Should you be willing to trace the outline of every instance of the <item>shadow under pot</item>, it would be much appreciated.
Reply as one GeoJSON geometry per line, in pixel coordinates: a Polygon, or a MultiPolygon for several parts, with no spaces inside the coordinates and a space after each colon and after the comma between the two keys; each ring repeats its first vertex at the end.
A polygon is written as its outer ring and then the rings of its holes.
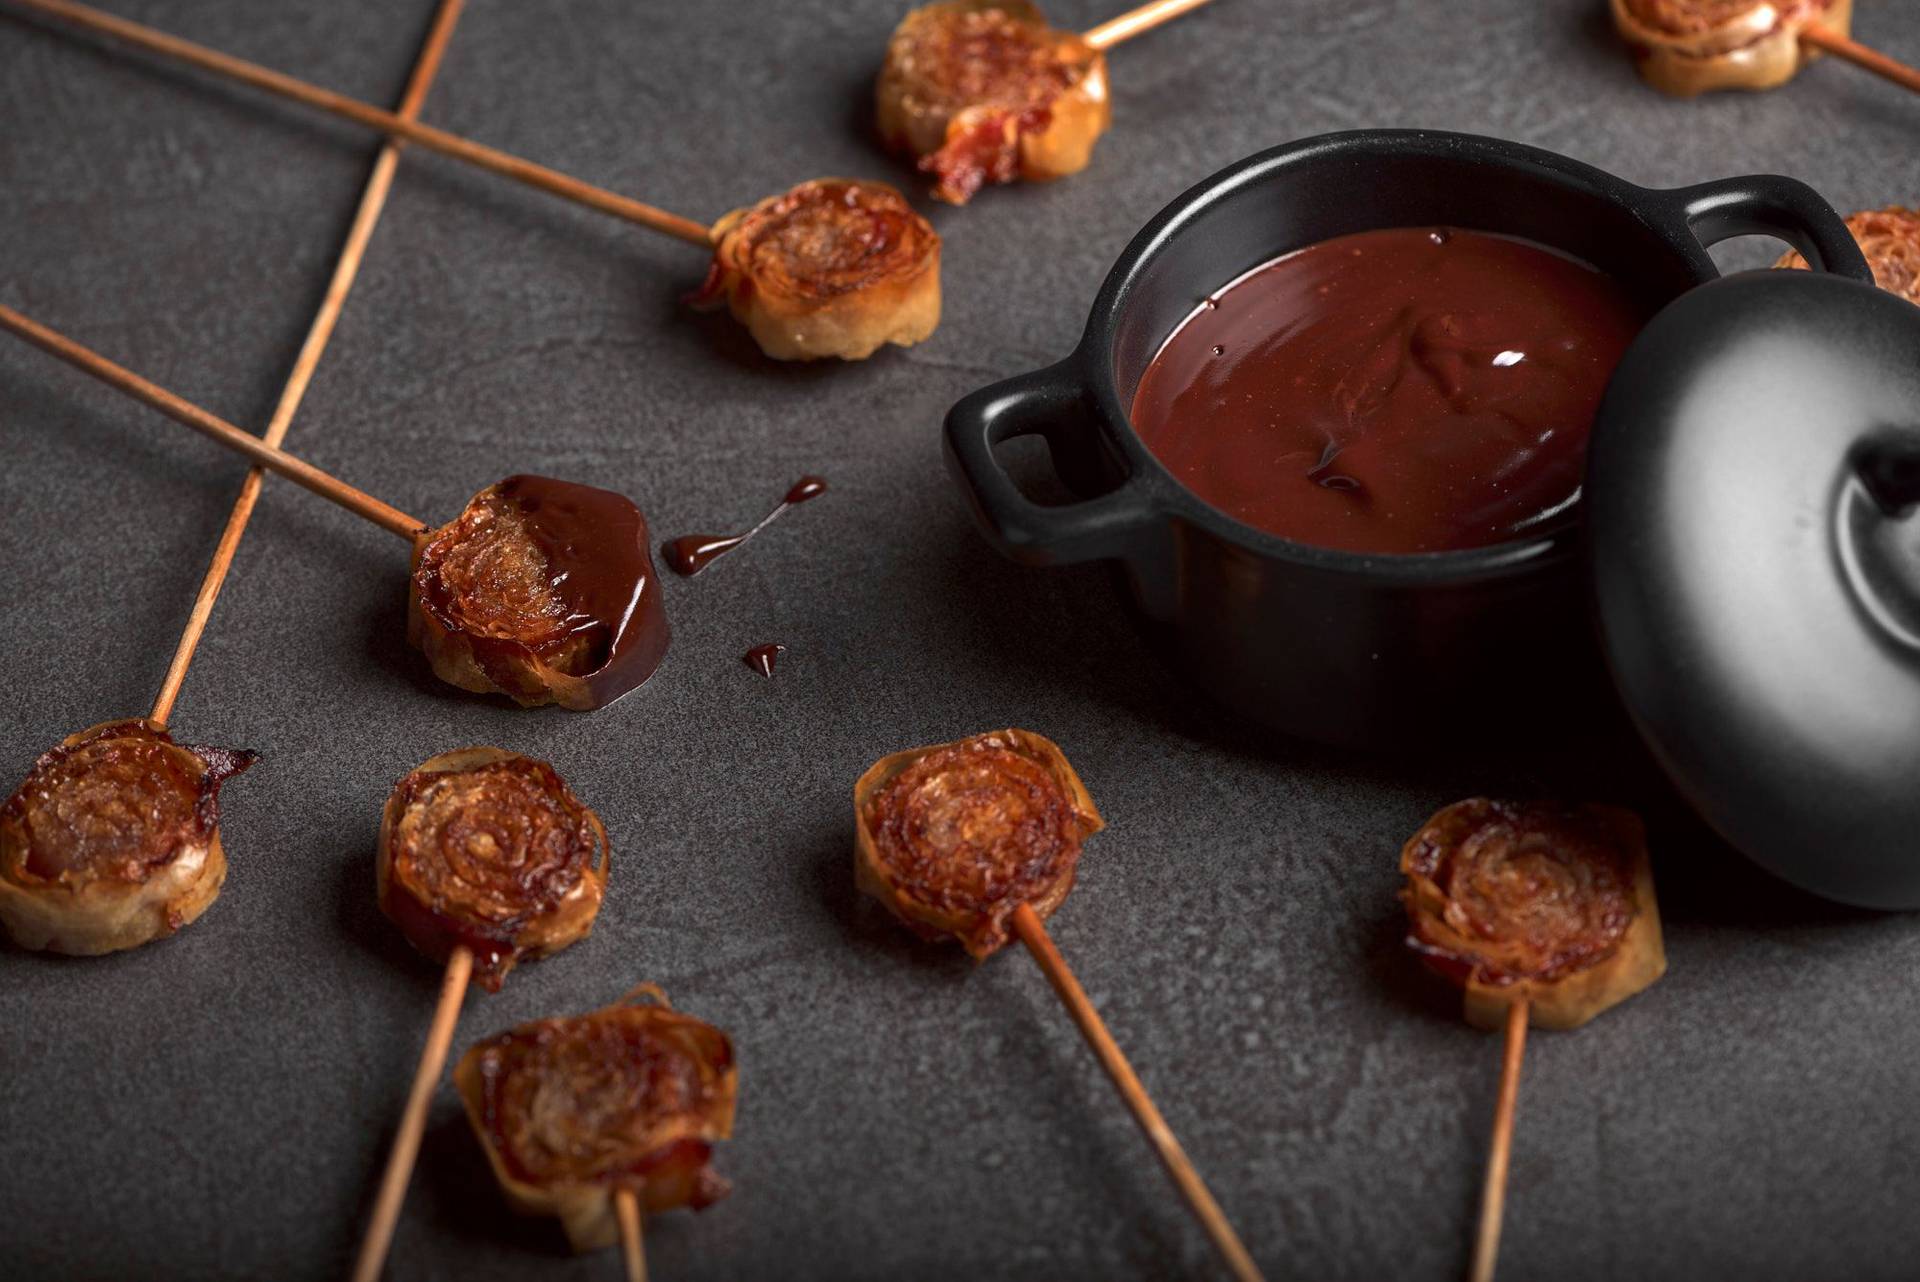
{"type": "Polygon", "coordinates": [[[1487,720],[1488,707],[1542,711],[1599,688],[1584,558],[1586,438],[1632,427],[1596,413],[1614,367],[1650,317],[1719,275],[1705,247],[1735,235],[1765,233],[1789,242],[1818,270],[1871,280],[1845,224],[1810,187],[1780,176],[1737,177],[1674,190],[1648,190],[1555,154],[1499,140],[1425,131],[1365,131],[1305,139],[1241,161],[1183,194],[1140,231],[1104,281],[1079,348],[1057,365],[980,390],[953,407],[946,424],[947,459],[988,539],[1009,558],[1036,566],[1108,559],[1122,563],[1133,594],[1187,676],[1226,706],[1286,734],[1356,746],[1391,747],[1418,726],[1442,726],[1449,739],[1487,720]],[[1046,507],[1026,498],[993,455],[998,443],[1037,433],[1078,502],[1046,507]]]}

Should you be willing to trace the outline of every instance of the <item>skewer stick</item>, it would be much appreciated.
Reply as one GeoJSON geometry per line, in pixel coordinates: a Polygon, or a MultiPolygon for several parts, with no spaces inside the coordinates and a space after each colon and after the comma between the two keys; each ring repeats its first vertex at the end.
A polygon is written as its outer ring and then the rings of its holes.
{"type": "Polygon", "coordinates": [[[8,330],[92,376],[327,499],[410,541],[428,527],[422,522],[292,456],[35,321],[11,308],[0,304],[0,329],[8,330]]]}
{"type": "Polygon", "coordinates": [[[710,244],[708,226],[579,180],[555,170],[380,109],[301,80],[69,0],[13,0],[17,5],[101,34],[105,34],[147,50],[355,122],[525,184],[654,230],[705,247],[710,244]]]}
{"type": "Polygon", "coordinates": [[[1103,50],[1131,39],[1203,5],[1210,0],[1154,0],[1091,28],[1081,38],[1096,50],[1103,50]]]}
{"type": "Polygon", "coordinates": [[[1470,1274],[1471,1282],[1492,1282],[1501,1232],[1516,1104],[1529,1016],[1529,1003],[1524,998],[1509,1005],[1507,1012],[1503,1064],[1484,1187],[1480,1221],[1470,1274]]]}
{"type": "Polygon", "coordinates": [[[1239,1282],[1263,1282],[1261,1273],[1218,1205],[1050,938],[1039,916],[1024,902],[1012,913],[1012,928],[1038,964],[1113,1083],[1176,1186],[1239,1282]]]}
{"type": "Polygon", "coordinates": [[[464,946],[457,945],[449,955],[439,998],[362,1245],[352,1275],[353,1282],[377,1282],[384,1264],[424,1132],[427,1111],[438,1086],[471,975],[474,954],[464,946]]]}
{"type": "Polygon", "coordinates": [[[1815,23],[1803,29],[1799,37],[1802,43],[1821,50],[1882,77],[1910,91],[1920,92],[1920,70],[1896,61],[1830,29],[1815,23]]]}
{"type": "Polygon", "coordinates": [[[628,1282],[647,1282],[647,1272],[644,1254],[641,1213],[636,1193],[628,1187],[616,1190],[614,1202],[620,1235],[623,1261],[628,1282]]]}
{"type": "MultiPolygon", "coordinates": [[[[379,150],[333,274],[262,439],[277,448],[283,441],[334,330],[392,186],[402,144],[391,139],[379,150]]],[[[256,464],[241,486],[150,714],[150,720],[163,727],[169,719],[189,667],[260,494],[265,470],[256,464]]],[[[400,117],[417,119],[466,0],[441,0],[398,109],[400,117]]]]}

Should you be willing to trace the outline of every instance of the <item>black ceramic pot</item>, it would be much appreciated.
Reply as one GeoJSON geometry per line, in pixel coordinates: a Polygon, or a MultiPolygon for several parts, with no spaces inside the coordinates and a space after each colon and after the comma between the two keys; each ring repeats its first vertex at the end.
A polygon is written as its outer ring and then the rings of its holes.
{"type": "Polygon", "coordinates": [[[1256,265],[1330,237],[1373,229],[1443,224],[1518,236],[1563,250],[1609,274],[1652,311],[1718,275],[1705,246],[1736,235],[1764,232],[1793,244],[1816,269],[1871,279],[1842,219],[1807,185],[1774,175],[1732,178],[1674,190],[1644,189],[1556,154],[1490,138],[1422,131],[1366,131],[1327,135],[1279,147],[1234,165],[1184,193],[1140,231],[1105,279],[1078,348],[1060,364],[983,389],[955,405],[946,422],[947,458],[987,537],[1009,558],[1039,566],[1109,558],[1122,563],[1139,606],[1165,631],[1178,665],[1221,702],[1290,735],[1373,746],[1502,692],[1494,706],[1539,705],[1597,675],[1580,560],[1582,505],[1525,538],[1484,548],[1417,555],[1372,555],[1305,545],[1241,524],[1185,489],[1146,448],[1130,426],[1127,410],[1143,372],[1171,332],[1204,298],[1256,265]],[[1025,497],[993,456],[997,443],[1032,433],[1046,437],[1056,471],[1081,501],[1045,507],[1025,497]]]}

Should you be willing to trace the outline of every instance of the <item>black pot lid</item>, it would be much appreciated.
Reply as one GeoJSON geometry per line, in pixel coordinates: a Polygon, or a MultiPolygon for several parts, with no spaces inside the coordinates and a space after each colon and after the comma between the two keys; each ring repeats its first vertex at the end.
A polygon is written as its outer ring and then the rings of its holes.
{"type": "Polygon", "coordinates": [[[1757,271],[1710,283],[1669,304],[1634,342],[1611,382],[1591,437],[1586,498],[1602,642],[1619,690],[1653,752],[1694,808],[1729,842],[1781,877],[1833,900],[1882,908],[1920,908],[1920,308],[1870,286],[1806,271],[1757,271]]]}

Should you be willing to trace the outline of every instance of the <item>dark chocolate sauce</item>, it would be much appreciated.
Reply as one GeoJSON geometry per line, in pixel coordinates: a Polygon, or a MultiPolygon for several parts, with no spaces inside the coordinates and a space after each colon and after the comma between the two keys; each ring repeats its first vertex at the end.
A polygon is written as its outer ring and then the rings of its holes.
{"type": "MultiPolygon", "coordinates": [[[[523,513],[526,532],[547,559],[549,583],[569,608],[568,630],[592,637],[595,660],[587,669],[573,674],[586,683],[598,708],[642,685],[657,669],[670,643],[670,630],[651,557],[649,532],[643,515],[625,495],[576,483],[520,474],[499,483],[498,492],[523,513]]],[[[483,653],[485,638],[473,638],[477,657],[483,653]]]]}
{"type": "Polygon", "coordinates": [[[1522,241],[1457,228],[1407,228],[1365,232],[1322,242],[1257,268],[1208,299],[1171,336],[1140,379],[1131,420],[1147,447],[1197,496],[1243,522],[1300,542],[1364,552],[1413,553],[1482,546],[1515,537],[1568,509],[1580,494],[1586,443],[1605,383],[1647,314],[1620,285],[1579,261],[1522,241]]]}
{"type": "Polygon", "coordinates": [[[768,643],[754,646],[743,657],[743,661],[751,668],[765,678],[772,678],[778,655],[786,649],[784,645],[776,643],[768,643]]]}
{"type": "Polygon", "coordinates": [[[682,536],[663,544],[662,554],[670,568],[682,576],[694,576],[720,557],[744,544],[792,507],[816,497],[827,489],[827,482],[818,476],[805,476],[793,485],[778,505],[747,531],[729,535],[698,534],[682,536]]]}

